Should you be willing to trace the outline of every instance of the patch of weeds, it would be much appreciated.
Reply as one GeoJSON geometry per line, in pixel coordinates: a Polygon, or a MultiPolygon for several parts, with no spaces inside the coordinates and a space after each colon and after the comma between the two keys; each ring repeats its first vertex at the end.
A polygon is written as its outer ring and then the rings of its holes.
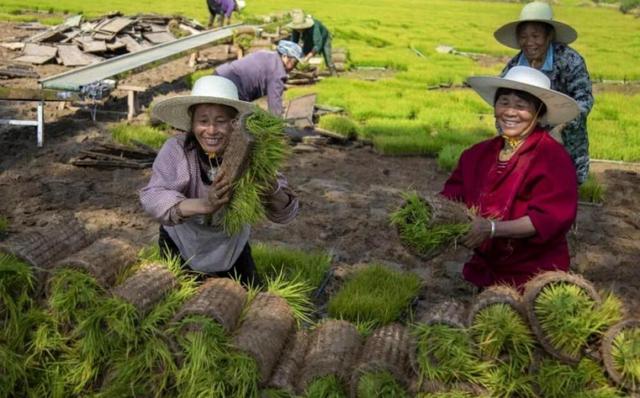
{"type": "Polygon", "coordinates": [[[599,183],[597,179],[593,173],[589,173],[587,178],[579,188],[579,197],[581,201],[592,203],[603,203],[604,199],[604,187],[599,183]]]}

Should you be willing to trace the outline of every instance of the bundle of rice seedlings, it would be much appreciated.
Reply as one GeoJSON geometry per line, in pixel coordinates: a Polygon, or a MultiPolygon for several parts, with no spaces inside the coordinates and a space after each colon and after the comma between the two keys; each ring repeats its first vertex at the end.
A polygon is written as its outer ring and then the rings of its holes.
{"type": "Polygon", "coordinates": [[[603,300],[590,283],[578,276],[556,271],[542,274],[534,278],[525,285],[524,301],[527,307],[527,314],[533,331],[544,349],[555,357],[568,363],[577,363],[580,359],[584,350],[609,327],[621,319],[623,314],[621,302],[614,295],[609,295],[603,300]]]}
{"type": "Polygon", "coordinates": [[[508,398],[512,397],[527,398],[534,398],[538,396],[534,385],[535,380],[534,376],[529,373],[528,369],[522,369],[519,365],[509,362],[499,363],[492,363],[483,378],[482,382],[490,393],[491,397],[498,398],[508,398]]]}
{"type": "Polygon", "coordinates": [[[257,363],[261,383],[267,383],[274,368],[290,335],[293,333],[295,325],[292,310],[284,299],[271,293],[258,293],[249,305],[240,326],[234,333],[233,342],[234,346],[254,359],[257,363]]]}
{"type": "Polygon", "coordinates": [[[35,282],[30,265],[13,255],[9,254],[0,253],[0,325],[3,327],[2,334],[8,337],[13,334],[18,333],[20,320],[31,305],[31,296],[33,292],[35,282]]]}
{"type": "Polygon", "coordinates": [[[309,342],[309,334],[304,330],[298,330],[288,341],[278,364],[274,370],[267,386],[281,392],[286,392],[290,394],[294,394],[298,374],[303,365],[303,362],[309,342]]]}
{"type": "Polygon", "coordinates": [[[322,128],[330,131],[339,134],[347,139],[352,140],[357,138],[359,127],[353,120],[346,116],[334,115],[329,114],[321,117],[320,119],[319,126],[322,128]]]}
{"type": "Polygon", "coordinates": [[[472,341],[464,326],[464,308],[460,303],[453,301],[447,301],[436,306],[423,322],[416,325],[417,350],[416,360],[418,367],[419,385],[432,381],[446,383],[461,382],[480,383],[487,366],[474,355],[472,341]]]}
{"type": "Polygon", "coordinates": [[[296,398],[295,394],[287,390],[280,389],[274,388],[269,388],[260,391],[260,397],[263,398],[296,398]]]}
{"type": "Polygon", "coordinates": [[[259,243],[256,243],[251,245],[252,255],[258,272],[263,278],[272,277],[282,273],[289,280],[297,279],[305,282],[315,290],[320,288],[330,268],[332,259],[330,254],[324,251],[316,250],[311,251],[307,250],[301,250],[259,243]]]}
{"type": "Polygon", "coordinates": [[[403,194],[404,204],[390,216],[391,224],[396,226],[401,240],[406,247],[415,254],[424,259],[430,259],[436,256],[449,247],[456,244],[459,239],[469,231],[471,219],[468,211],[464,205],[449,200],[437,194],[422,197],[416,192],[408,192],[403,194]]]}
{"type": "Polygon", "coordinates": [[[351,378],[352,396],[366,397],[387,396],[395,396],[392,392],[397,392],[401,396],[406,395],[406,390],[409,386],[412,374],[411,360],[415,348],[415,344],[409,331],[403,326],[399,324],[391,324],[375,330],[367,339],[362,350],[351,378]],[[374,391],[379,391],[379,395],[372,395],[374,391]]]}
{"type": "Polygon", "coordinates": [[[555,359],[546,358],[542,361],[535,375],[538,391],[538,395],[546,398],[583,397],[597,397],[608,398],[621,397],[616,389],[609,386],[603,370],[597,363],[590,359],[584,358],[574,365],[565,364],[555,359]]]}
{"type": "Polygon", "coordinates": [[[478,396],[466,391],[447,391],[449,392],[426,393],[422,393],[415,396],[418,398],[472,398],[478,396]]]}
{"type": "Polygon", "coordinates": [[[311,314],[313,307],[310,297],[313,288],[304,281],[296,279],[288,280],[282,272],[274,277],[270,277],[266,279],[266,291],[280,297],[286,301],[290,308],[293,316],[296,321],[298,327],[312,323],[311,314]]]}
{"type": "Polygon", "coordinates": [[[482,292],[476,299],[470,310],[469,319],[470,333],[482,358],[494,362],[505,362],[509,365],[503,374],[513,374],[512,369],[519,372],[526,371],[532,361],[532,356],[535,345],[535,339],[526,321],[520,296],[515,289],[505,286],[493,286],[482,292]]]}
{"type": "Polygon", "coordinates": [[[418,295],[421,285],[420,278],[414,273],[396,271],[382,265],[374,265],[360,269],[350,275],[338,292],[328,302],[328,312],[331,317],[348,320],[354,322],[366,322],[371,321],[378,325],[383,325],[399,320],[403,313],[409,310],[412,300],[418,295]],[[397,288],[402,285],[402,289],[397,288]]]}
{"type": "MultiPolygon", "coordinates": [[[[233,196],[224,213],[223,226],[226,232],[230,234],[238,233],[245,224],[254,224],[264,219],[266,215],[262,197],[269,193],[276,178],[276,174],[286,157],[288,150],[284,135],[284,124],[283,120],[267,112],[259,110],[241,116],[239,129],[254,139],[246,168],[243,173],[233,184],[233,196]]],[[[227,158],[233,158],[233,154],[226,154],[222,166],[224,169],[227,158]]]]}
{"type": "Polygon", "coordinates": [[[305,391],[304,396],[306,398],[347,398],[346,389],[341,379],[334,375],[330,375],[326,376],[320,377],[311,382],[305,391]]]}
{"type": "Polygon", "coordinates": [[[316,326],[312,332],[302,368],[298,377],[298,391],[309,391],[310,386],[316,380],[328,376],[335,376],[343,383],[347,383],[350,378],[352,368],[356,361],[362,343],[361,338],[354,326],[348,322],[339,320],[327,320],[316,326]]]}
{"type": "Polygon", "coordinates": [[[619,386],[633,393],[640,393],[640,320],[627,320],[619,323],[608,330],[602,340],[601,349],[602,356],[605,368],[610,378],[619,386]]]}

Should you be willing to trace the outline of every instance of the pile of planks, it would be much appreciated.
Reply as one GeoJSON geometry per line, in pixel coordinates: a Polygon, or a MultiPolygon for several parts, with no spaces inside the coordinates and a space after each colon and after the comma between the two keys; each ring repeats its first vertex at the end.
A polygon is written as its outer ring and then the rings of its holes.
{"type": "Polygon", "coordinates": [[[150,14],[142,14],[128,17],[118,12],[115,12],[90,21],[84,21],[83,16],[79,15],[68,18],[62,24],[41,30],[30,36],[13,38],[0,44],[3,47],[22,52],[12,61],[38,65],[54,61],[60,64],[71,67],[88,65],[115,56],[136,51],[204,30],[203,26],[196,22],[179,16],[165,16],[150,14]]]}
{"type": "Polygon", "coordinates": [[[80,150],[79,154],[80,155],[70,160],[70,163],[76,166],[103,168],[105,169],[122,168],[144,169],[151,166],[157,154],[156,150],[144,144],[134,141],[132,146],[127,146],[114,143],[101,143],[94,145],[90,150],[80,150]]]}

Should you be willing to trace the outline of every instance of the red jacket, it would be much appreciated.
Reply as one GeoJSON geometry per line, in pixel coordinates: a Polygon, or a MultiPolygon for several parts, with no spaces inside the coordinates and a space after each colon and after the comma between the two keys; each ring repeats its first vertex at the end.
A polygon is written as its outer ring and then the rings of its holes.
{"type": "Polygon", "coordinates": [[[485,241],[479,248],[475,249],[473,257],[465,264],[463,272],[465,279],[479,286],[488,286],[500,283],[505,283],[519,287],[538,272],[555,269],[568,270],[570,259],[565,236],[576,218],[578,194],[575,170],[571,160],[565,149],[544,130],[536,129],[526,140],[510,160],[502,175],[497,172],[498,155],[503,146],[503,139],[498,137],[478,143],[463,153],[456,169],[447,181],[441,194],[452,200],[464,201],[467,206],[478,208],[480,216],[503,220],[512,220],[529,215],[537,234],[528,238],[496,238],[485,241]]]}

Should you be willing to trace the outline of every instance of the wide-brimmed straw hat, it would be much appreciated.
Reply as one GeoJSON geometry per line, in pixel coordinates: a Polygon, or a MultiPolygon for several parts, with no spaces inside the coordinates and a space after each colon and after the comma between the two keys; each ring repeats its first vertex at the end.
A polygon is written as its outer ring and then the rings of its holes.
{"type": "Polygon", "coordinates": [[[291,11],[292,21],[286,26],[292,29],[306,29],[313,26],[314,22],[311,16],[304,14],[303,10],[299,9],[295,9],[291,11]]]}
{"type": "Polygon", "coordinates": [[[499,88],[507,88],[514,89],[526,92],[541,100],[546,106],[546,114],[541,117],[542,124],[547,124],[552,126],[570,121],[576,118],[579,114],[579,108],[577,102],[569,96],[554,90],[550,89],[550,80],[545,74],[536,69],[525,66],[515,66],[509,70],[503,78],[492,76],[483,76],[471,77],[467,79],[467,83],[488,103],[493,107],[496,93],[499,88]]]}
{"type": "Polygon", "coordinates": [[[577,32],[571,26],[553,19],[553,12],[549,4],[537,1],[525,5],[521,11],[519,19],[508,23],[499,28],[494,32],[494,36],[498,42],[511,48],[520,49],[517,38],[517,27],[520,23],[527,22],[539,22],[551,25],[555,31],[555,41],[566,44],[569,44],[577,39],[577,32]]]}
{"type": "Polygon", "coordinates": [[[238,99],[238,90],[234,83],[229,79],[219,76],[203,76],[195,82],[190,95],[177,96],[163,100],[154,105],[152,112],[152,117],[156,118],[180,130],[187,131],[191,131],[191,116],[189,112],[189,107],[199,104],[217,104],[229,106],[237,110],[239,115],[252,109],[252,104],[238,99]]]}

